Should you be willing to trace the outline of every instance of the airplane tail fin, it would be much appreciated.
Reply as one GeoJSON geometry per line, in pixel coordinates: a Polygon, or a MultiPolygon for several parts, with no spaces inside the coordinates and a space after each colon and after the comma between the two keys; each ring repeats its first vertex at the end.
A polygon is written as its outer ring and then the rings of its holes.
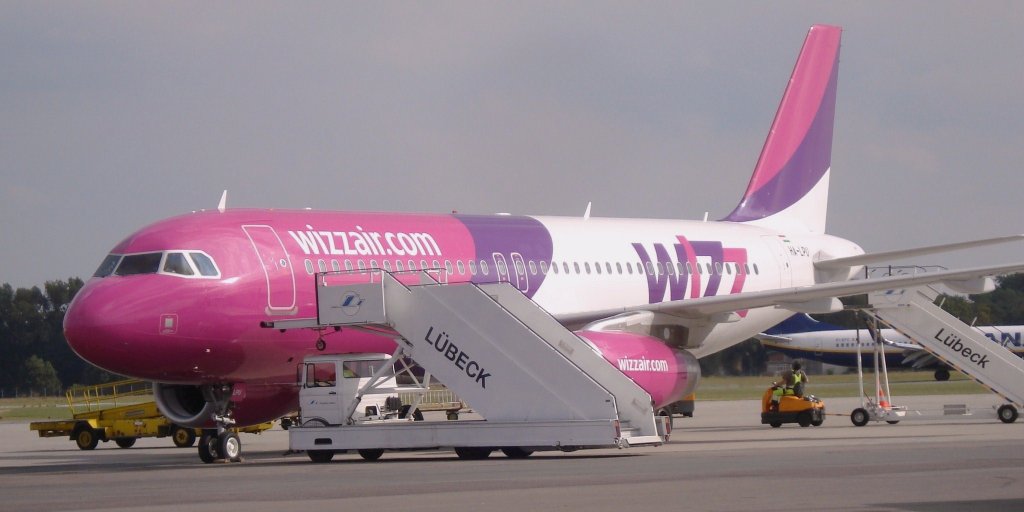
{"type": "Polygon", "coordinates": [[[844,328],[823,322],[818,321],[805,314],[801,313],[792,316],[775,326],[765,331],[766,334],[775,336],[789,334],[820,331],[840,330],[844,328]]]}
{"type": "Polygon", "coordinates": [[[836,97],[841,27],[814,24],[807,35],[751,179],[744,195],[737,207],[723,220],[748,223],[797,233],[824,234],[825,225],[836,97]]]}

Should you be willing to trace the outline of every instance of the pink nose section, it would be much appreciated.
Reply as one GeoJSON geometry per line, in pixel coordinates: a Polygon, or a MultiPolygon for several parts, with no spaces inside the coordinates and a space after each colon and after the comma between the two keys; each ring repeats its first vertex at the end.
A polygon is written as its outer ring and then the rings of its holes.
{"type": "Polygon", "coordinates": [[[73,302],[65,315],[64,324],[64,333],[69,346],[81,357],[92,364],[117,373],[124,373],[117,368],[118,353],[123,351],[122,342],[123,333],[119,333],[115,326],[119,318],[111,309],[117,304],[103,298],[109,294],[99,287],[86,285],[73,302]]]}

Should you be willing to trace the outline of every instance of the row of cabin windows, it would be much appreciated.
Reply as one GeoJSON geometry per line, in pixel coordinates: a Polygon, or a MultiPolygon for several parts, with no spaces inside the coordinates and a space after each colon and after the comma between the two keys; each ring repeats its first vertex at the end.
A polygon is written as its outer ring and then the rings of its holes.
{"type": "MultiPolygon", "coordinates": [[[[525,268],[523,261],[514,261],[518,274],[526,274],[527,266],[531,275],[554,273],[577,274],[634,274],[634,268],[636,274],[683,274],[690,275],[694,273],[712,275],[759,275],[759,269],[756,263],[740,263],[727,262],[703,263],[679,262],[675,264],[658,262],[616,262],[614,266],[611,262],[577,262],[567,262],[527,261],[525,268]]],[[[443,264],[438,260],[420,260],[418,268],[416,260],[394,260],[383,260],[380,267],[375,259],[369,260],[368,264],[359,259],[354,268],[352,260],[343,261],[345,271],[375,269],[381,268],[389,272],[411,271],[444,268],[449,275],[457,273],[461,275],[490,275],[490,266],[486,260],[455,261],[454,266],[451,260],[444,260],[443,264]]],[[[313,260],[305,259],[305,267],[308,274],[328,271],[328,262],[323,259],[318,260],[315,269],[313,260]]],[[[498,260],[495,265],[499,274],[508,274],[504,261],[498,260]]],[[[338,260],[330,260],[330,271],[341,271],[342,267],[338,260]]]]}

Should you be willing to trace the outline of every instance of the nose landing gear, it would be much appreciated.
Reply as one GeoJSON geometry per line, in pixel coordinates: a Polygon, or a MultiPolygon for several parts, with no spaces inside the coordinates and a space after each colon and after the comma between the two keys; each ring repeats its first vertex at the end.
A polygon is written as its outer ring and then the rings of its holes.
{"type": "Polygon", "coordinates": [[[204,430],[199,442],[198,451],[200,460],[205,463],[212,463],[219,460],[223,460],[227,462],[241,462],[241,442],[237,434],[229,429],[236,423],[231,417],[231,385],[205,388],[206,400],[216,405],[217,413],[212,416],[217,428],[204,430]]]}

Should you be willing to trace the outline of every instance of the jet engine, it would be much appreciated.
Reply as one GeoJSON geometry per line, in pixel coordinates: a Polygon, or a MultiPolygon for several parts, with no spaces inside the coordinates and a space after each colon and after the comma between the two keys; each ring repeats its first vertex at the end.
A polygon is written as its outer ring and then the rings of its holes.
{"type": "Polygon", "coordinates": [[[216,424],[214,416],[228,413],[237,426],[245,426],[273,420],[291,413],[297,404],[297,390],[294,385],[276,385],[248,386],[244,383],[217,385],[195,385],[154,383],[154,397],[160,412],[174,424],[194,428],[213,428],[216,424]]]}
{"type": "Polygon", "coordinates": [[[700,368],[697,358],[687,351],[671,348],[660,339],[645,335],[628,332],[604,331],[580,331],[576,333],[586,341],[608,361],[630,378],[651,395],[655,409],[662,407],[680,400],[694,391],[700,378],[700,368]]]}

